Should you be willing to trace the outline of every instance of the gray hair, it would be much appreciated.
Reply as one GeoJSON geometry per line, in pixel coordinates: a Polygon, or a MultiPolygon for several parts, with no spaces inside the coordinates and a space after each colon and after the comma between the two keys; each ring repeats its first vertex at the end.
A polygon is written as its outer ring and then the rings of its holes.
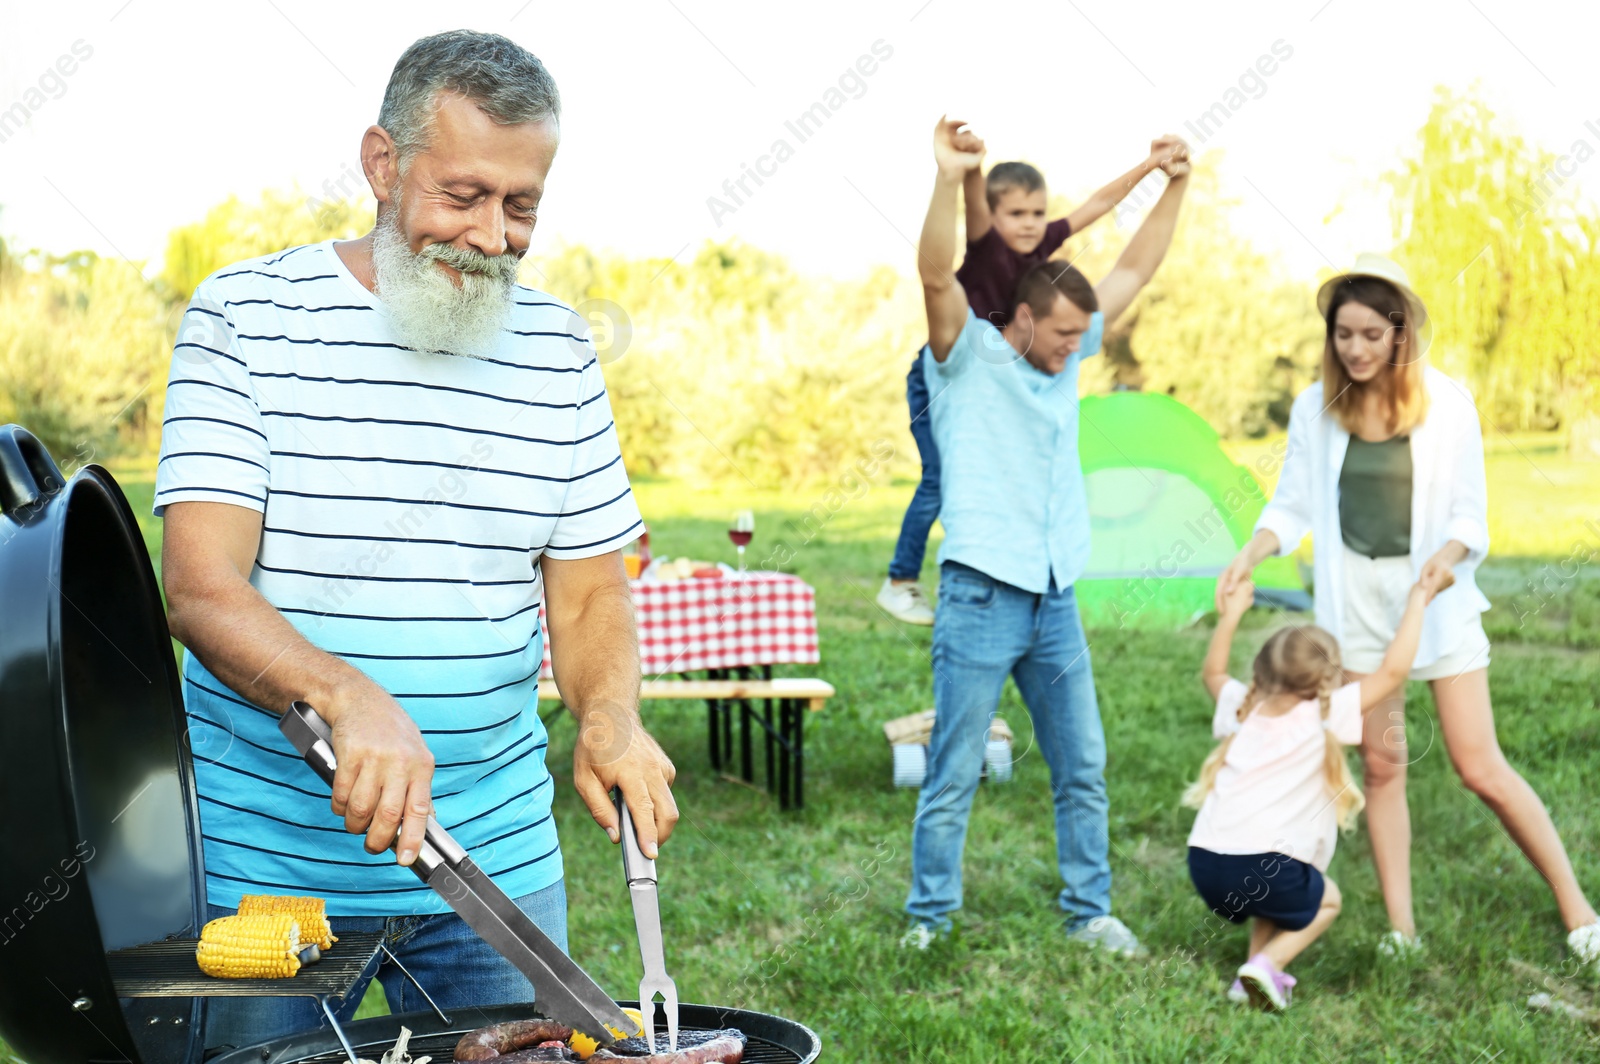
{"type": "Polygon", "coordinates": [[[388,81],[378,121],[395,142],[399,166],[403,169],[413,154],[429,146],[437,94],[446,91],[460,93],[501,125],[559,119],[560,99],[555,82],[539,59],[505,36],[468,30],[455,30],[416,40],[400,57],[388,81]]]}

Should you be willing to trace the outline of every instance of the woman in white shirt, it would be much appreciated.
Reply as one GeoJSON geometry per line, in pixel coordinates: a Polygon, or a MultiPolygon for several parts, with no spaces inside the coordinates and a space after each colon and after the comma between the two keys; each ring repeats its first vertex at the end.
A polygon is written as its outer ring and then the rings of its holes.
{"type": "MultiPolygon", "coordinates": [[[[1557,831],[1537,794],[1506,761],[1495,734],[1487,674],[1490,647],[1479,617],[1489,606],[1473,575],[1488,550],[1487,505],[1481,430],[1474,402],[1464,386],[1424,362],[1430,331],[1426,311],[1398,264],[1371,254],[1359,256],[1355,269],[1322,285],[1317,302],[1327,324],[1322,378],[1295,398],[1279,487],[1257,522],[1254,536],[1218,579],[1217,604],[1266,557],[1294,552],[1309,531],[1314,539],[1315,622],[1339,639],[1347,679],[1374,672],[1394,634],[1413,582],[1437,589],[1447,571],[1456,578],[1428,610],[1410,679],[1430,682],[1447,751],[1464,784],[1486,803],[1553,890],[1574,955],[1600,969],[1600,919],[1580,888],[1557,831]]],[[[1362,745],[1368,827],[1392,930],[1380,944],[1380,951],[1391,956],[1419,949],[1412,909],[1403,689],[1366,716],[1362,745]]]]}

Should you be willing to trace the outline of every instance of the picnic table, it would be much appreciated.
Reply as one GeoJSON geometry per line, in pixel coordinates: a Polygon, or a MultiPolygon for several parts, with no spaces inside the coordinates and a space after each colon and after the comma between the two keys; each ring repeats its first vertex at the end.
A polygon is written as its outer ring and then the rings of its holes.
{"type": "MultiPolygon", "coordinates": [[[[631,579],[640,645],[643,699],[693,699],[707,702],[709,751],[712,769],[722,771],[734,765],[733,710],[738,707],[740,777],[753,784],[752,723],[764,732],[768,790],[778,796],[782,808],[803,807],[803,724],[806,712],[820,710],[834,692],[832,686],[816,679],[771,677],[774,664],[811,664],[819,662],[814,589],[797,577],[779,572],[753,571],[713,578],[631,579]]],[[[560,699],[551,675],[549,634],[542,608],[539,621],[545,636],[545,657],[541,668],[540,699],[560,699]]]]}

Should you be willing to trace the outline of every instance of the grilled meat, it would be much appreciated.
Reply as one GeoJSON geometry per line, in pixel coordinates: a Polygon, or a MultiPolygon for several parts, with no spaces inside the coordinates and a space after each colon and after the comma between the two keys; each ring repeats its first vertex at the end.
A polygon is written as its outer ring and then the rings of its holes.
{"type": "MultiPolygon", "coordinates": [[[[502,1064],[511,1064],[510,1055],[545,1042],[565,1043],[573,1033],[571,1028],[548,1020],[536,1019],[506,1022],[479,1029],[464,1035],[454,1048],[454,1061],[502,1060],[502,1064]]],[[[518,1054],[516,1060],[563,1059],[559,1057],[525,1057],[518,1054]]]]}
{"type": "Polygon", "coordinates": [[[737,1064],[742,1060],[747,1040],[743,1033],[732,1028],[712,1031],[680,1031],[677,1052],[668,1050],[668,1037],[663,1033],[657,1033],[655,1047],[650,1047],[642,1037],[621,1040],[593,1055],[591,1061],[625,1061],[631,1064],[737,1064]]]}

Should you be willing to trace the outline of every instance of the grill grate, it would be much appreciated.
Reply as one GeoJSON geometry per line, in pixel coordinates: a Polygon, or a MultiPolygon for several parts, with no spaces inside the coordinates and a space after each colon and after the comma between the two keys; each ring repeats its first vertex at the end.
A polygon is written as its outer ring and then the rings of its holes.
{"type": "MultiPolygon", "coordinates": [[[[743,1059],[744,1064],[800,1064],[804,1059],[802,1055],[780,1045],[747,1035],[749,1039],[743,1059]]],[[[453,1050],[462,1035],[456,1034],[421,1037],[414,1034],[408,1045],[408,1052],[413,1056],[431,1055],[434,1061],[446,1064],[452,1059],[453,1050]]],[[[341,1050],[281,1062],[284,1064],[348,1064],[348,1059],[341,1050]]],[[[394,1044],[394,1038],[383,1041],[364,1044],[351,1043],[359,1055],[375,1061],[394,1044]]],[[[699,1029],[680,1025],[680,1032],[699,1029]]]]}
{"type": "Polygon", "coordinates": [[[200,971],[195,961],[196,939],[170,939],[107,953],[107,957],[118,997],[293,996],[326,996],[342,998],[351,988],[377,952],[384,936],[380,933],[346,933],[317,963],[304,967],[291,979],[226,979],[209,976],[200,971]]]}
{"type": "MultiPolygon", "coordinates": [[[[448,1064],[462,1034],[485,1025],[526,1018],[537,1013],[532,1004],[450,1008],[451,1020],[445,1024],[429,1011],[369,1018],[344,1025],[344,1032],[357,1053],[374,1061],[393,1046],[402,1025],[414,1031],[408,1047],[413,1056],[430,1055],[440,1064],[448,1064]]],[[[680,1006],[680,1031],[736,1028],[749,1039],[744,1060],[753,1064],[813,1064],[822,1049],[816,1034],[801,1024],[780,1017],[745,1010],[686,1003],[680,1006]]],[[[237,1048],[211,1060],[207,1064],[349,1064],[332,1031],[325,1027],[252,1046],[237,1048]]],[[[620,1006],[633,1007],[634,1001],[619,1001],[620,1006]]],[[[658,1033],[664,1019],[658,1010],[658,1033]]]]}

